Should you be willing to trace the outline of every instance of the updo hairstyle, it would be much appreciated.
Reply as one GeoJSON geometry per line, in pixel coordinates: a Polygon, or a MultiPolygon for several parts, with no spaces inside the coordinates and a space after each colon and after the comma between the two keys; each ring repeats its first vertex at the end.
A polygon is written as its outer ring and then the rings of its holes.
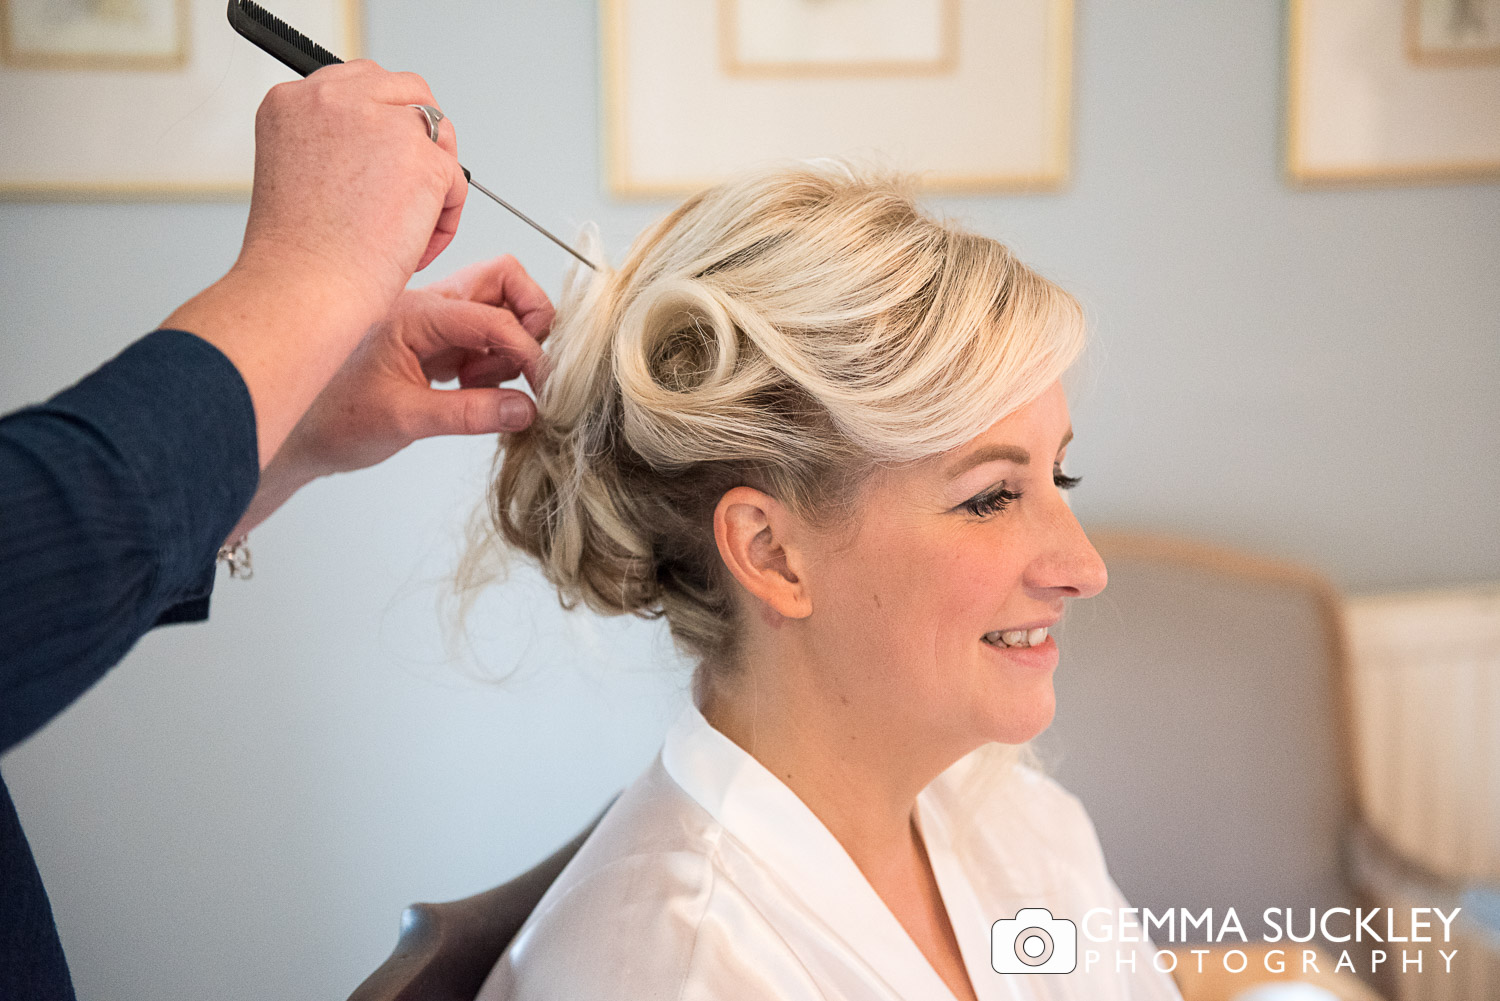
{"type": "Polygon", "coordinates": [[[754,486],[818,523],[849,519],[860,482],[878,467],[928,458],[961,445],[1041,394],[1074,360],[1083,346],[1082,310],[1071,296],[1018,261],[1003,244],[923,214],[901,180],[828,160],[762,170],[694,195],[637,239],[620,270],[571,275],[546,347],[551,365],[532,428],[503,439],[482,535],[461,568],[461,585],[479,586],[506,545],[533,557],[568,608],[581,603],[600,613],[665,617],[676,643],[710,672],[735,666],[736,586],[715,549],[711,516],[722,494],[738,485],[754,486]]]}

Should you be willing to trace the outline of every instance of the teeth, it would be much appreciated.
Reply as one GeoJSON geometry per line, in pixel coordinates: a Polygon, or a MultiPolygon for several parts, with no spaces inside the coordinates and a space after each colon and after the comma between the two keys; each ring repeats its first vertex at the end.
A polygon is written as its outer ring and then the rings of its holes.
{"type": "Polygon", "coordinates": [[[995,631],[985,634],[984,639],[992,644],[1010,647],[1025,647],[1034,646],[1045,641],[1048,631],[1046,627],[1040,627],[1030,630],[1019,630],[995,631]]]}

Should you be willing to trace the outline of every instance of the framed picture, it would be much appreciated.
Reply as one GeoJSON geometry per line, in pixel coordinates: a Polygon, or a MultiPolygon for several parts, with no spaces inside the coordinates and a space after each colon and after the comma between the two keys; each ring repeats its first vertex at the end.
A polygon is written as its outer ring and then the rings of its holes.
{"type": "Polygon", "coordinates": [[[1068,170],[1071,90],[1072,0],[601,0],[605,165],[610,193],[627,198],[688,193],[764,161],[825,155],[850,155],[914,173],[929,191],[1053,190],[1064,184],[1068,170]]]}
{"type": "Polygon", "coordinates": [[[174,69],[182,67],[188,58],[189,0],[0,0],[0,56],[7,65],[36,68],[81,69],[174,69]]]}
{"type": "MultiPolygon", "coordinates": [[[[227,23],[224,0],[0,0],[0,85],[7,99],[0,103],[0,130],[11,139],[0,146],[0,196],[8,199],[237,198],[249,195],[253,171],[255,111],[270,86],[296,75],[238,35],[227,23]]],[[[361,30],[359,0],[269,0],[276,15],[345,59],[359,55],[361,30]]]]}
{"type": "Polygon", "coordinates": [[[1289,180],[1300,185],[1500,180],[1500,0],[1291,0],[1289,16],[1288,99],[1286,153],[1289,180]]]}

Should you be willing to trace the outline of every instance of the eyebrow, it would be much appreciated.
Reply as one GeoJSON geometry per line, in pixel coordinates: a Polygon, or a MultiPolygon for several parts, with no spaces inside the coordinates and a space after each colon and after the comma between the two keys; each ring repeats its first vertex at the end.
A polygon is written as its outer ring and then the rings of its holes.
{"type": "MultiPolygon", "coordinates": [[[[1026,449],[1013,445],[988,445],[978,449],[954,463],[948,472],[949,479],[956,478],[971,469],[986,463],[996,461],[1005,461],[1020,465],[1028,465],[1030,461],[1030,454],[1026,449]]],[[[1071,426],[1063,437],[1059,447],[1059,452],[1069,444],[1074,435],[1071,426]]]]}

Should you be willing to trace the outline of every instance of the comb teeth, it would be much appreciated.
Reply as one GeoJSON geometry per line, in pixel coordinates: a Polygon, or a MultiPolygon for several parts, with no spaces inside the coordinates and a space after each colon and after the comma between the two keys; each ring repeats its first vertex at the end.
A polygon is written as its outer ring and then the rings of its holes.
{"type": "Polygon", "coordinates": [[[292,44],[314,58],[322,65],[342,63],[341,59],[295,29],[267,10],[251,0],[239,0],[239,5],[249,17],[279,37],[292,44]]]}
{"type": "Polygon", "coordinates": [[[228,13],[231,25],[243,35],[304,76],[323,66],[342,63],[340,58],[298,31],[252,0],[230,0],[228,13]]]}

